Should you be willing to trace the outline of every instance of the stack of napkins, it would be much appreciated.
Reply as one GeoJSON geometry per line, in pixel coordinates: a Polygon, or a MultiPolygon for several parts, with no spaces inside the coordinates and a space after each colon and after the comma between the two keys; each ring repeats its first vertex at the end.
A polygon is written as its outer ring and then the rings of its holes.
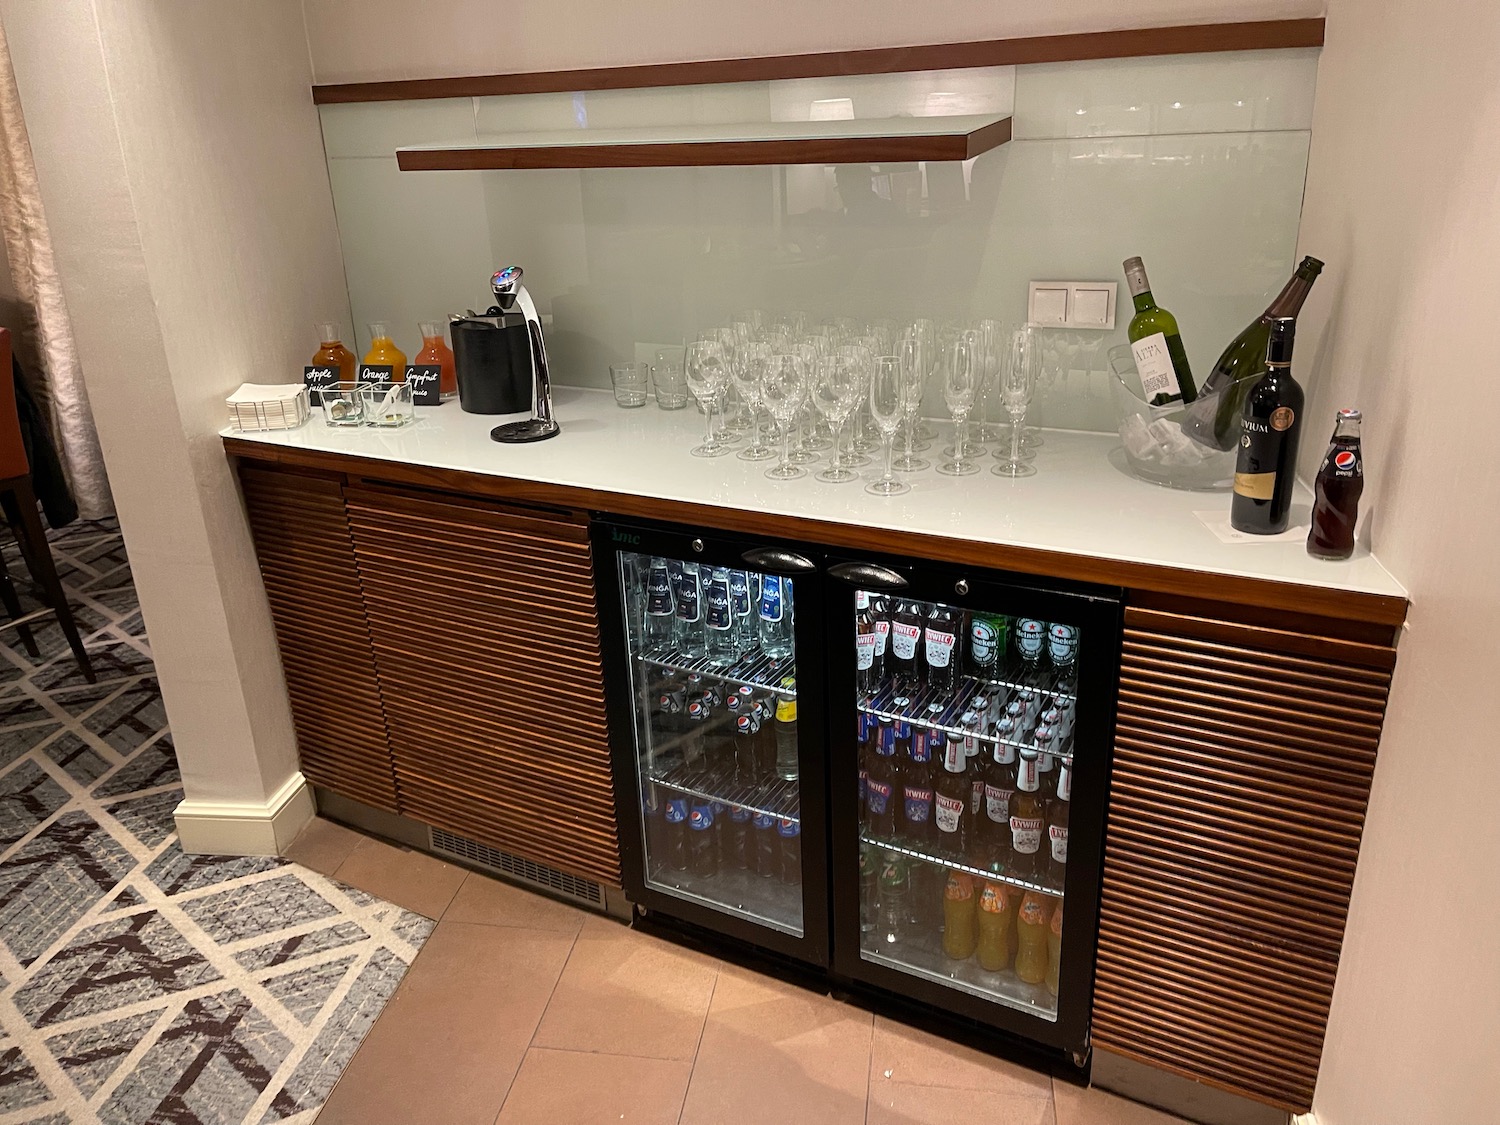
{"type": "Polygon", "coordinates": [[[308,420],[310,413],[307,390],[303,383],[268,385],[244,383],[226,399],[231,427],[237,431],[290,429],[301,425],[308,420]]]}

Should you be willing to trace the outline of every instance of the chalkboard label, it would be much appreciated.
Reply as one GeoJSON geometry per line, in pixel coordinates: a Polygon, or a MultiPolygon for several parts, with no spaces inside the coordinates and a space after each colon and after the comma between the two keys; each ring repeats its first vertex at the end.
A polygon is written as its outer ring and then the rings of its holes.
{"type": "Polygon", "coordinates": [[[304,383],[309,391],[309,405],[316,408],[321,406],[321,397],[318,392],[322,388],[338,383],[340,379],[340,369],[336,367],[314,366],[305,366],[304,371],[304,383]]]}
{"type": "Polygon", "coordinates": [[[359,372],[359,382],[374,385],[387,390],[393,381],[393,365],[361,365],[359,372]]]}
{"type": "Polygon", "coordinates": [[[412,388],[413,404],[420,406],[436,406],[441,404],[441,367],[437,365],[409,365],[406,370],[406,379],[412,388]]]}

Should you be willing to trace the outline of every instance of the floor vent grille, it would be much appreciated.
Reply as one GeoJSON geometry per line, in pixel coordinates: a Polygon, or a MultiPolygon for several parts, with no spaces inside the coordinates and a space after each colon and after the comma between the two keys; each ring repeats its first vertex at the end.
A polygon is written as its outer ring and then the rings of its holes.
{"type": "Polygon", "coordinates": [[[604,907],[604,893],[601,885],[520,856],[438,828],[431,828],[431,846],[434,851],[449,854],[472,864],[490,869],[511,879],[529,884],[558,895],[600,908],[604,907]]]}

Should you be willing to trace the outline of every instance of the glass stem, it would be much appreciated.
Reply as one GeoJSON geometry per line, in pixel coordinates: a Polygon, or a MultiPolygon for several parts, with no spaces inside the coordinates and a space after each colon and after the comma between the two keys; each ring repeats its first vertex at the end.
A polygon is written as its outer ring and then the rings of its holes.
{"type": "Polygon", "coordinates": [[[749,409],[752,421],[752,449],[759,449],[761,444],[761,434],[760,417],[759,412],[754,405],[750,405],[747,399],[747,408],[749,409]]]}
{"type": "Polygon", "coordinates": [[[704,443],[706,447],[712,447],[714,438],[713,421],[714,398],[710,396],[704,402],[706,422],[706,435],[704,443]]]}
{"type": "Polygon", "coordinates": [[[894,474],[892,464],[894,440],[894,435],[890,435],[886,437],[884,444],[885,462],[885,467],[883,479],[888,482],[894,479],[894,474]]]}
{"type": "Polygon", "coordinates": [[[791,427],[789,423],[779,425],[781,440],[781,449],[779,463],[780,468],[785,469],[789,463],[789,451],[790,433],[791,427]]]}
{"type": "Polygon", "coordinates": [[[960,465],[964,464],[967,441],[967,415],[957,418],[957,435],[955,455],[955,461],[960,465]]]}
{"type": "Polygon", "coordinates": [[[1011,410],[1011,446],[1010,461],[1013,466],[1019,462],[1020,428],[1020,415],[1011,410]]]}

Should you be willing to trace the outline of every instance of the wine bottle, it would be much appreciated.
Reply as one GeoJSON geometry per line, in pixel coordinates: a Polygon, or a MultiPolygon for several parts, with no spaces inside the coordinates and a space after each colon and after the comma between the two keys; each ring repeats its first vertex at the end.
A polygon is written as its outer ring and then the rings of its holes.
{"type": "Polygon", "coordinates": [[[1142,385],[1145,399],[1154,408],[1180,402],[1191,403],[1196,396],[1196,389],[1175,318],[1172,313],[1156,304],[1152,295],[1141,258],[1135,257],[1126,260],[1123,264],[1136,312],[1126,330],[1142,385]]]}
{"type": "Polygon", "coordinates": [[[1285,286],[1260,317],[1245,328],[1224,350],[1203,385],[1182,426],[1185,433],[1202,444],[1224,451],[1232,449],[1239,437],[1239,421],[1245,399],[1254,383],[1262,376],[1272,321],[1278,318],[1297,316],[1324,263],[1310,256],[1305,257],[1285,286]]]}
{"type": "Polygon", "coordinates": [[[1275,534],[1287,529],[1305,393],[1290,373],[1296,322],[1294,317],[1283,317],[1272,320],[1264,374],[1250,389],[1241,416],[1241,433],[1231,505],[1231,524],[1235,529],[1254,534],[1275,534]]]}

